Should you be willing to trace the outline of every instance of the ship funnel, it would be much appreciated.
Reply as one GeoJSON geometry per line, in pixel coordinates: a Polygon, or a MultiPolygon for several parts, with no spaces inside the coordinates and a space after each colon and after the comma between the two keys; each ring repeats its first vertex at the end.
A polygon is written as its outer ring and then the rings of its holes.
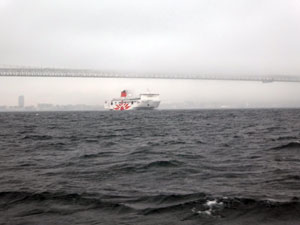
{"type": "Polygon", "coordinates": [[[121,93],[121,97],[127,97],[127,91],[125,90],[124,89],[121,93]]]}

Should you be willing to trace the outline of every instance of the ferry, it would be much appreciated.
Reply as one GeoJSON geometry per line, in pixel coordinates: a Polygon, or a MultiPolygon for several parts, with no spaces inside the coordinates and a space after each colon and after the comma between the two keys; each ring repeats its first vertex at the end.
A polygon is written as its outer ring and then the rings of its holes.
{"type": "Polygon", "coordinates": [[[110,101],[105,101],[104,108],[108,110],[115,110],[119,111],[128,110],[151,110],[155,109],[159,106],[160,102],[159,94],[147,93],[140,94],[139,97],[137,97],[133,98],[129,95],[127,90],[122,90],[120,98],[115,98],[110,101]]]}

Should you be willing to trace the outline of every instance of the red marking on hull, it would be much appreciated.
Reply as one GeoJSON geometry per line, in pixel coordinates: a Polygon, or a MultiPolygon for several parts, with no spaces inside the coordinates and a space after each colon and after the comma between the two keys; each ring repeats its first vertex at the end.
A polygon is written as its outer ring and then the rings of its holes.
{"type": "Polygon", "coordinates": [[[114,109],[115,110],[120,110],[121,111],[130,109],[132,107],[127,103],[119,103],[119,105],[118,103],[114,109]]]}

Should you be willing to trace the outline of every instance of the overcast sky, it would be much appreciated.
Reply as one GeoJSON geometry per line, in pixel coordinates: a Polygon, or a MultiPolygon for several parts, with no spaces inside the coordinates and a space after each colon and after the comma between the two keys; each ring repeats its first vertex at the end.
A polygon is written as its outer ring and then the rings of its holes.
{"type": "MultiPolygon", "coordinates": [[[[140,0],[91,0],[87,1],[69,0],[0,0],[0,65],[37,66],[47,67],[86,68],[105,70],[159,72],[190,72],[202,74],[279,74],[300,75],[300,0],[140,0]]],[[[0,105],[15,105],[19,94],[24,94],[28,105],[44,102],[59,104],[76,103],[101,104],[107,98],[116,97],[122,89],[130,89],[137,93],[147,89],[159,92],[164,103],[183,103],[190,101],[199,106],[213,102],[221,105],[236,104],[281,105],[300,106],[300,84],[287,84],[279,83],[269,84],[237,82],[148,80],[103,79],[14,78],[0,78],[0,105]]]]}

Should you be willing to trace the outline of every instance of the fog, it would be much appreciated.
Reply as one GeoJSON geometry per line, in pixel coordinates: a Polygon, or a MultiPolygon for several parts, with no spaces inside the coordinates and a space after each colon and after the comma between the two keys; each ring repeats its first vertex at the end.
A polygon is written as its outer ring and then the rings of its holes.
{"type": "MultiPolygon", "coordinates": [[[[181,73],[257,75],[264,74],[283,74],[300,76],[300,2],[296,0],[226,0],[222,1],[206,0],[199,1],[155,0],[150,1],[138,0],[125,1],[119,0],[85,1],[39,0],[0,0],[0,63],[3,67],[7,65],[110,70],[125,72],[156,72],[181,73]]],[[[0,80],[0,105],[16,105],[18,95],[25,95],[26,105],[44,102],[56,104],[103,104],[103,100],[118,96],[121,89],[129,89],[137,94],[148,89],[161,94],[163,108],[239,107],[300,107],[300,83],[278,83],[264,84],[257,82],[205,81],[136,79],[26,78],[2,78],[0,80]]]]}

